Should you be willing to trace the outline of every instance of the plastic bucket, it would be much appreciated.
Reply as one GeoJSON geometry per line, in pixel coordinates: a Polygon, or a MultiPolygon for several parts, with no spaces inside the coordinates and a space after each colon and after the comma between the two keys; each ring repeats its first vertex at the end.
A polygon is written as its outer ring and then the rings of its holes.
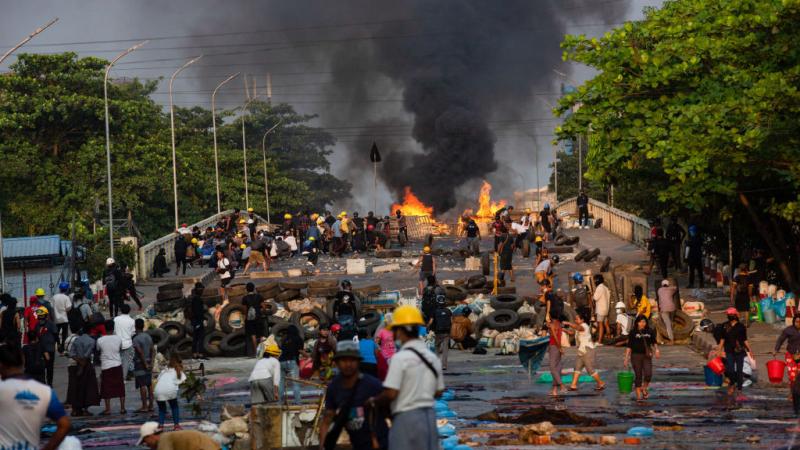
{"type": "Polygon", "coordinates": [[[704,366],[705,383],[709,386],[721,386],[723,381],[723,377],[721,375],[717,374],[708,366],[704,366]]]}
{"type": "Polygon", "coordinates": [[[725,367],[721,357],[716,357],[708,362],[707,367],[709,367],[714,373],[718,375],[722,375],[725,371],[725,367]]]}
{"type": "Polygon", "coordinates": [[[786,364],[783,360],[774,359],[767,362],[766,364],[769,381],[772,383],[781,383],[783,380],[785,369],[786,364]]]}
{"type": "Polygon", "coordinates": [[[633,384],[634,380],[634,376],[633,372],[618,372],[617,375],[618,388],[620,393],[628,393],[632,392],[633,384]]]}
{"type": "Polygon", "coordinates": [[[772,307],[768,309],[763,309],[762,313],[764,322],[768,324],[773,324],[777,322],[777,316],[775,311],[772,307]]]}

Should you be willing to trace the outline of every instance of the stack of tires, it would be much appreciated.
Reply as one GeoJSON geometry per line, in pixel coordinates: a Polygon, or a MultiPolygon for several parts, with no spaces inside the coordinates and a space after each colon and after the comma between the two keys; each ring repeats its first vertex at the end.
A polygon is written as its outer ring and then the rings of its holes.
{"type": "Polygon", "coordinates": [[[473,330],[478,338],[485,327],[500,332],[510,331],[522,325],[524,319],[524,324],[533,324],[535,321],[535,314],[527,313],[523,313],[524,318],[517,312],[524,302],[524,299],[513,294],[500,294],[490,298],[490,306],[495,310],[487,315],[479,318],[473,325],[473,330]]]}
{"type": "Polygon", "coordinates": [[[161,313],[170,312],[182,308],[185,303],[182,282],[177,282],[173,283],[168,283],[159,287],[154,308],[156,313],[161,313]]]}

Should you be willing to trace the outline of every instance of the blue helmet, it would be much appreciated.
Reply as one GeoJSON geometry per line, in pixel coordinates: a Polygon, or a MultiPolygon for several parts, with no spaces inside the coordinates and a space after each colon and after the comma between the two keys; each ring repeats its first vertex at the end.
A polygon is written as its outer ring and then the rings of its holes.
{"type": "Polygon", "coordinates": [[[549,203],[545,203],[543,206],[543,209],[550,209],[550,207],[549,203]]]}
{"type": "Polygon", "coordinates": [[[698,229],[699,228],[695,225],[690,225],[688,228],[688,233],[690,236],[694,236],[697,235],[698,229]]]}
{"type": "Polygon", "coordinates": [[[584,280],[584,278],[582,274],[578,272],[577,272],[573,274],[572,279],[577,283],[582,283],[584,280]]]}
{"type": "Polygon", "coordinates": [[[63,281],[59,283],[59,287],[58,285],[60,291],[68,291],[70,287],[69,283],[65,281],[63,281]]]}

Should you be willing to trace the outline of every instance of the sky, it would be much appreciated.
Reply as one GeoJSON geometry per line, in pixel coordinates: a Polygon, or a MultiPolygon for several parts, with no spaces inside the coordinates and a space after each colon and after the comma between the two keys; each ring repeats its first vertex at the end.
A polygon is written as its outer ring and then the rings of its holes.
{"type": "MultiPolygon", "coordinates": [[[[251,76],[261,94],[266,93],[267,73],[271,75],[273,102],[290,102],[299,112],[318,115],[313,124],[330,130],[338,139],[332,159],[332,172],[354,183],[354,198],[335,207],[366,211],[372,203],[372,176],[367,157],[371,141],[376,140],[383,153],[420,155],[422,144],[410,136],[420,110],[410,106],[409,88],[420,76],[405,66],[425,61],[424,51],[393,61],[391,52],[418,46],[440,56],[438,28],[448,29],[438,10],[422,0],[385,1],[351,0],[340,2],[313,0],[276,1],[234,0],[223,2],[208,0],[33,0],[21,1],[0,0],[0,49],[6,50],[38,27],[57,17],[58,22],[24,46],[19,52],[69,52],[110,58],[144,38],[151,41],[116,65],[111,77],[163,78],[153,99],[166,105],[167,81],[172,72],[188,59],[203,53],[204,57],[177,78],[174,85],[176,105],[210,107],[211,89],[229,75],[238,72],[251,76]]],[[[513,192],[548,183],[554,151],[552,131],[557,124],[550,111],[558,97],[561,83],[578,84],[592,75],[588,69],[549,58],[543,67],[523,66],[537,78],[519,87],[526,92],[516,100],[501,97],[516,92],[498,84],[498,99],[491,98],[493,83],[517,83],[520,79],[503,75],[518,68],[514,63],[503,69],[473,71],[471,83],[478,83],[475,102],[469,102],[496,138],[493,149],[496,166],[469,175],[453,189],[456,202],[462,208],[473,200],[483,177],[495,185],[495,196],[511,198],[513,192]]],[[[626,21],[641,18],[642,7],[659,5],[661,0],[557,0],[557,24],[563,32],[598,35],[626,21]]],[[[245,97],[242,75],[221,90],[217,98],[218,107],[231,108],[242,104],[245,97]]],[[[559,37],[547,36],[536,42],[524,42],[521,52],[556,54],[559,37]]],[[[403,177],[387,173],[388,186],[382,181],[378,192],[381,205],[396,199],[397,186],[403,183],[403,177]]],[[[529,0],[520,4],[524,14],[535,13],[536,4],[547,0],[529,0]]],[[[506,46],[515,37],[491,36],[486,39],[506,46]]],[[[499,10],[486,19],[517,22],[499,10]]],[[[0,68],[2,72],[16,59],[13,55],[0,68]]],[[[493,2],[499,9],[511,3],[493,2]]],[[[477,31],[465,39],[483,37],[477,31]]]]}

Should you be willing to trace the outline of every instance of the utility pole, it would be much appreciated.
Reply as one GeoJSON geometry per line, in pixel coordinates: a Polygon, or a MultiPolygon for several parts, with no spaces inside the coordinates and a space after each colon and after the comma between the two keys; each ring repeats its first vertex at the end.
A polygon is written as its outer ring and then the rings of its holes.
{"type": "Polygon", "coordinates": [[[59,18],[55,18],[43,26],[35,30],[29,35],[5,53],[0,58],[0,64],[18,49],[34,37],[42,32],[59,20],[59,18]]]}
{"type": "Polygon", "coordinates": [[[268,135],[273,131],[281,124],[283,119],[281,118],[278,122],[263,135],[262,140],[262,149],[264,172],[264,182],[266,202],[267,214],[267,224],[271,223],[270,212],[269,192],[268,187],[268,172],[267,167],[266,146],[265,144],[267,135],[268,135]]]}
{"type": "Polygon", "coordinates": [[[245,207],[249,208],[248,176],[247,165],[247,153],[246,142],[245,121],[246,113],[250,103],[257,98],[254,96],[247,100],[243,107],[242,114],[242,140],[244,173],[244,177],[245,199],[246,204],[245,207]]]}
{"type": "Polygon", "coordinates": [[[216,188],[217,206],[217,213],[220,214],[221,210],[220,189],[219,176],[218,150],[217,143],[217,135],[215,113],[215,99],[217,91],[225,84],[239,75],[239,73],[237,72],[219,83],[212,93],[211,101],[212,123],[213,137],[214,153],[215,175],[216,188]]]}
{"type": "Polygon", "coordinates": [[[578,137],[578,190],[580,191],[582,188],[582,135],[579,134],[578,137]]]}

